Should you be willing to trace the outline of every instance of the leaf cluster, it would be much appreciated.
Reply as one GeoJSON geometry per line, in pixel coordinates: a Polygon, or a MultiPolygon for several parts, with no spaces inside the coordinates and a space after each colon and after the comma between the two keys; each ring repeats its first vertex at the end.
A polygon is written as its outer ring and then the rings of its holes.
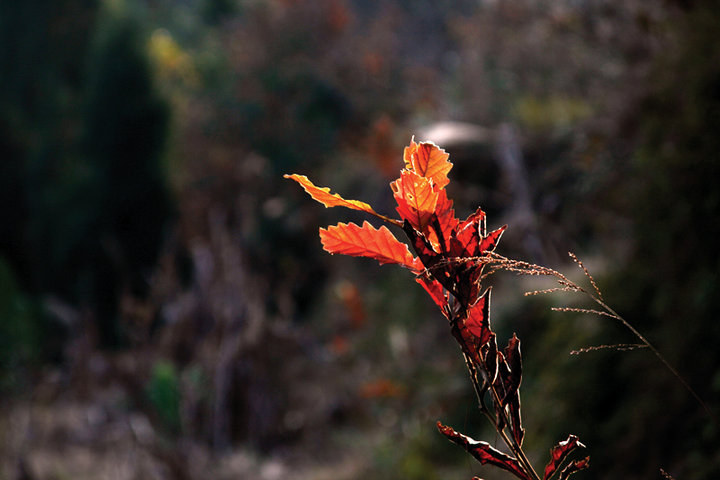
{"type": "MultiPolygon", "coordinates": [[[[412,141],[404,150],[404,168],[397,179],[390,183],[400,219],[394,219],[378,213],[367,203],[345,199],[328,188],[315,186],[307,177],[296,174],[284,176],[299,183],[312,198],[328,207],[341,206],[370,214],[404,231],[415,255],[384,226],[377,229],[368,222],[362,224],[342,223],[319,230],[324,249],[330,253],[372,258],[383,264],[398,264],[410,270],[449,322],[451,333],[460,346],[480,408],[503,440],[511,454],[504,453],[485,442],[476,441],[438,422],[439,432],[461,446],[481,463],[494,465],[524,480],[540,480],[521,447],[525,434],[520,409],[520,386],[522,378],[522,359],[519,339],[514,334],[504,349],[500,350],[490,324],[490,289],[483,290],[481,281],[490,273],[483,273],[487,265],[518,268],[518,262],[497,260],[492,253],[507,226],[487,232],[485,212],[480,208],[463,220],[456,218],[452,201],[448,198],[445,188],[449,182],[448,173],[453,167],[446,152],[434,144],[412,141]]],[[[573,473],[588,466],[589,457],[568,463],[561,471],[560,466],[573,449],[584,446],[573,435],[553,448],[542,478],[547,480],[557,474],[559,479],[566,479],[573,473]]]]}

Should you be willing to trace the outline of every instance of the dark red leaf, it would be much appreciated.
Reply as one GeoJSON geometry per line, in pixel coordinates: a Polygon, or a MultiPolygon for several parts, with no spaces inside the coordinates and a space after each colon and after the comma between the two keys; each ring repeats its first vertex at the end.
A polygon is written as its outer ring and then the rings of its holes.
{"type": "Polygon", "coordinates": [[[561,472],[557,480],[565,480],[578,471],[586,468],[589,466],[589,462],[590,456],[580,460],[576,460],[567,465],[561,472]]]}
{"type": "Polygon", "coordinates": [[[480,255],[484,254],[487,252],[492,252],[495,248],[500,238],[507,227],[507,225],[505,225],[487,235],[488,236],[483,236],[482,240],[480,241],[479,248],[481,252],[480,255]]]}
{"type": "MultiPolygon", "coordinates": [[[[505,357],[502,352],[498,352],[497,355],[498,372],[494,384],[493,384],[499,398],[502,400],[505,396],[507,380],[510,375],[510,370],[507,364],[505,357]]],[[[501,428],[505,428],[505,416],[500,414],[503,410],[504,405],[496,407],[496,415],[498,424],[501,428]]]]}
{"type": "Polygon", "coordinates": [[[442,260],[442,256],[436,251],[433,248],[424,235],[420,233],[411,225],[410,221],[406,219],[403,225],[403,229],[410,240],[413,248],[421,261],[426,268],[430,270],[431,269],[442,260]]]}
{"type": "Polygon", "coordinates": [[[483,359],[481,355],[482,349],[491,339],[493,334],[489,327],[489,308],[490,290],[487,290],[467,313],[466,317],[459,316],[454,318],[452,325],[451,332],[458,342],[464,352],[479,366],[483,365],[483,359]]]}
{"type": "Polygon", "coordinates": [[[485,366],[485,370],[488,376],[487,380],[488,386],[494,383],[497,377],[498,371],[498,363],[497,359],[498,353],[497,348],[496,337],[494,333],[491,333],[490,338],[486,345],[483,348],[483,358],[485,366]]]}
{"type": "Polygon", "coordinates": [[[505,380],[505,395],[502,401],[502,406],[505,406],[518,391],[522,378],[522,361],[520,349],[520,341],[514,333],[513,337],[509,340],[508,345],[504,351],[505,360],[509,369],[509,374],[505,380]]]}
{"type": "Polygon", "coordinates": [[[480,346],[484,345],[489,341],[491,333],[489,321],[490,293],[490,289],[488,289],[468,311],[468,316],[465,321],[465,325],[469,332],[478,339],[480,346]]]}
{"type": "Polygon", "coordinates": [[[440,432],[453,442],[462,447],[482,464],[491,464],[512,473],[517,477],[524,480],[530,480],[530,476],[523,470],[517,459],[499,451],[486,442],[477,441],[467,436],[457,432],[450,427],[437,422],[437,426],[440,432]]]}
{"type": "MultiPolygon", "coordinates": [[[[453,201],[448,198],[445,189],[438,191],[438,195],[435,213],[446,243],[445,250],[449,250],[449,240],[453,230],[457,227],[458,223],[453,207],[453,201]]],[[[434,231],[430,231],[429,236],[430,243],[438,242],[434,231]]],[[[437,248],[437,251],[441,251],[441,248],[437,248]]]]}
{"type": "MultiPolygon", "coordinates": [[[[543,480],[549,479],[558,468],[563,461],[564,461],[568,454],[578,447],[583,448],[585,447],[579,440],[577,436],[573,435],[569,435],[568,439],[560,442],[550,450],[551,458],[545,468],[543,480]]],[[[589,457],[585,460],[589,461],[589,457]]]]}
{"type": "Polygon", "coordinates": [[[484,211],[480,208],[479,208],[464,220],[458,224],[458,230],[461,230],[468,226],[473,225],[479,229],[479,234],[484,236],[485,232],[484,229],[486,216],[484,211]]]}
{"type": "Polygon", "coordinates": [[[522,446],[525,430],[522,425],[521,410],[521,405],[519,391],[516,391],[515,395],[510,400],[508,403],[508,408],[510,416],[512,434],[518,445],[522,446]]]}
{"type": "Polygon", "coordinates": [[[450,252],[451,256],[460,257],[474,257],[481,254],[480,247],[481,236],[479,232],[480,224],[484,222],[485,214],[479,207],[475,212],[465,220],[459,223],[450,241],[450,252]]]}
{"type": "Polygon", "coordinates": [[[432,277],[440,283],[447,290],[457,297],[458,295],[457,288],[458,284],[456,275],[454,275],[454,267],[451,262],[444,261],[445,257],[434,250],[432,246],[425,236],[417,231],[408,220],[404,221],[403,228],[411,242],[412,246],[425,268],[431,273],[432,277]]]}

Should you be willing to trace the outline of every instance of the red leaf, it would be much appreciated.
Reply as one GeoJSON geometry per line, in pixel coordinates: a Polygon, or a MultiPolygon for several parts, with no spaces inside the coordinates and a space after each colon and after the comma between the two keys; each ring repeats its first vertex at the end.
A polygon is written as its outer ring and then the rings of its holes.
{"type": "MultiPolygon", "coordinates": [[[[473,260],[466,260],[462,258],[450,258],[444,253],[437,252],[428,240],[426,235],[420,233],[406,221],[402,227],[410,240],[414,250],[432,277],[436,280],[457,299],[462,309],[466,309],[477,302],[479,296],[480,286],[479,282],[484,264],[473,260]]],[[[434,216],[431,224],[437,227],[438,221],[434,216]]]]}
{"type": "Polygon", "coordinates": [[[500,238],[507,227],[506,225],[495,230],[486,236],[483,236],[479,246],[480,256],[486,252],[492,252],[495,248],[500,238]]]}
{"type": "Polygon", "coordinates": [[[408,220],[405,220],[403,224],[403,229],[410,240],[414,250],[426,268],[429,269],[433,267],[442,260],[442,256],[437,252],[433,248],[424,235],[420,233],[412,226],[408,220]]]}
{"type": "Polygon", "coordinates": [[[477,441],[467,436],[457,432],[450,427],[437,422],[437,426],[440,432],[453,442],[461,446],[482,464],[491,464],[510,472],[519,478],[525,480],[530,480],[530,476],[523,470],[517,459],[506,454],[490,446],[487,442],[477,441]]]}
{"type": "Polygon", "coordinates": [[[465,353],[478,365],[482,365],[481,350],[491,339],[493,334],[489,327],[489,289],[478,300],[476,304],[468,311],[468,316],[464,318],[458,318],[453,322],[451,332],[458,342],[465,353]]]}
{"type": "Polygon", "coordinates": [[[590,457],[588,456],[583,459],[574,461],[567,465],[561,472],[557,480],[565,480],[578,471],[587,468],[589,465],[589,461],[590,457]]]}
{"type": "Polygon", "coordinates": [[[392,190],[395,198],[398,204],[397,210],[402,218],[408,220],[413,227],[420,232],[424,232],[432,217],[435,211],[438,199],[438,193],[433,188],[431,182],[427,179],[411,171],[403,170],[400,177],[390,184],[392,190]]]}
{"type": "Polygon", "coordinates": [[[498,355],[496,337],[494,333],[491,332],[490,339],[483,348],[483,358],[488,376],[487,380],[488,384],[488,389],[491,383],[492,385],[496,380],[498,372],[498,355]]]}
{"type": "MultiPolygon", "coordinates": [[[[573,435],[569,435],[568,439],[560,442],[550,450],[551,458],[545,468],[543,480],[549,479],[571,451],[578,447],[583,448],[585,447],[579,440],[577,436],[573,435]]],[[[568,476],[575,471],[567,473],[568,476]]],[[[564,471],[564,469],[561,473],[561,478],[564,471]]],[[[589,457],[584,460],[589,461],[589,457]]]]}
{"type": "Polygon", "coordinates": [[[502,401],[502,406],[505,406],[518,391],[522,377],[522,361],[520,349],[520,341],[514,333],[513,337],[509,340],[508,345],[504,350],[505,358],[509,371],[508,377],[504,379],[505,385],[505,395],[502,401]]]}
{"type": "Polygon", "coordinates": [[[445,244],[441,247],[438,236],[434,229],[428,229],[427,234],[429,242],[432,244],[436,251],[449,251],[450,247],[449,243],[453,230],[458,226],[458,221],[455,217],[452,200],[448,199],[445,189],[438,191],[437,205],[436,203],[435,213],[445,244]]]}
{"type": "Polygon", "coordinates": [[[481,346],[486,344],[489,341],[491,333],[489,322],[490,289],[488,289],[469,310],[467,319],[465,320],[465,324],[469,332],[479,340],[481,346]]]}
{"type": "Polygon", "coordinates": [[[407,169],[412,171],[421,176],[432,180],[434,185],[441,189],[445,187],[449,182],[447,175],[454,165],[448,161],[449,155],[443,150],[434,144],[429,142],[423,142],[418,144],[413,141],[404,149],[404,160],[407,169]]]}
{"type": "Polygon", "coordinates": [[[374,258],[382,264],[400,264],[405,266],[417,273],[424,271],[421,262],[411,254],[406,244],[399,242],[388,229],[383,226],[379,229],[375,229],[371,224],[365,221],[361,227],[353,223],[346,224],[340,223],[335,226],[331,226],[326,229],[320,228],[320,236],[324,249],[332,254],[338,253],[347,255],[374,258]]]}
{"type": "Polygon", "coordinates": [[[518,445],[522,446],[525,431],[522,425],[522,422],[520,406],[520,398],[519,391],[516,391],[514,396],[509,400],[508,405],[509,409],[512,433],[518,445]]]}
{"type": "Polygon", "coordinates": [[[481,226],[484,225],[485,215],[484,211],[479,208],[466,219],[458,224],[457,228],[453,236],[454,238],[451,242],[451,255],[456,256],[463,256],[470,257],[479,255],[479,246],[481,231],[481,226]]]}
{"type": "Polygon", "coordinates": [[[416,281],[425,289],[444,314],[447,314],[448,297],[446,292],[440,283],[436,280],[431,279],[426,275],[423,275],[416,277],[416,281]]]}

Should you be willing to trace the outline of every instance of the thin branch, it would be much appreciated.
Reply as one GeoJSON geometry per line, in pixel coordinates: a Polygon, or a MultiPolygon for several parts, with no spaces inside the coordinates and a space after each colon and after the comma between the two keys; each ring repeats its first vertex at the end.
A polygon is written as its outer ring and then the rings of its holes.
{"type": "Polygon", "coordinates": [[[559,284],[573,291],[583,293],[603,309],[601,310],[563,308],[558,311],[579,311],[587,313],[593,313],[611,317],[617,320],[645,345],[685,388],[701,406],[716,425],[720,425],[717,417],[709,407],[683,377],[665,358],[654,345],[649,342],[641,333],[609,306],[605,302],[594,280],[575,254],[569,253],[570,257],[582,268],[593,287],[595,294],[570,281],[565,275],[553,269],[521,261],[509,259],[493,252],[484,257],[477,257],[487,264],[494,265],[498,270],[503,269],[523,275],[535,276],[540,275],[555,277],[559,284]]]}
{"type": "Polygon", "coordinates": [[[602,316],[605,316],[619,320],[619,317],[604,311],[592,309],[579,308],[567,307],[551,307],[551,311],[566,312],[570,312],[585,313],[594,314],[602,316]]]}
{"type": "Polygon", "coordinates": [[[568,252],[569,256],[574,260],[583,271],[585,275],[589,280],[594,289],[598,296],[601,300],[603,299],[602,294],[596,283],[594,279],[590,274],[588,270],[577,256],[573,252],[568,252]]]}
{"type": "Polygon", "coordinates": [[[602,345],[586,347],[581,348],[577,350],[572,350],[569,354],[574,355],[607,349],[613,349],[619,351],[627,351],[644,348],[649,348],[644,344],[609,344],[607,345],[602,345]]]}
{"type": "Polygon", "coordinates": [[[531,296],[545,294],[560,292],[567,292],[576,291],[571,288],[567,286],[562,287],[558,287],[546,289],[524,292],[523,296],[531,296]]]}

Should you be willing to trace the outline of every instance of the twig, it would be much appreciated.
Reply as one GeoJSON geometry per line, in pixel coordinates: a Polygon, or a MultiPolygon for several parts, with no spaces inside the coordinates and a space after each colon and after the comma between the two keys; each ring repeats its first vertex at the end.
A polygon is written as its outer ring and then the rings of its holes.
{"type": "Polygon", "coordinates": [[[551,311],[565,312],[569,312],[586,313],[593,314],[610,317],[610,318],[619,319],[616,315],[613,315],[607,312],[593,309],[578,308],[570,307],[551,307],[551,311]]]}
{"type": "Polygon", "coordinates": [[[581,353],[587,353],[589,352],[607,349],[613,349],[619,351],[628,351],[643,348],[647,348],[647,345],[643,344],[614,344],[610,345],[602,345],[586,347],[581,348],[577,350],[573,350],[569,353],[572,355],[577,355],[581,353]]]}
{"type": "MultiPolygon", "coordinates": [[[[602,295],[593,278],[576,255],[572,253],[568,253],[584,272],[593,287],[595,294],[571,281],[563,274],[553,269],[521,261],[509,259],[493,252],[484,257],[479,257],[477,259],[493,266],[498,270],[508,270],[522,275],[541,276],[550,276],[555,278],[562,287],[558,290],[583,293],[600,306],[602,310],[584,309],[566,307],[552,308],[557,311],[570,311],[596,314],[610,317],[617,320],[645,345],[684,387],[705,411],[716,425],[720,425],[720,422],[715,414],[683,377],[665,358],[654,345],[649,342],[640,332],[608,305],[604,301],[602,295]]],[[[550,292],[554,289],[537,292],[550,292]]]]}

